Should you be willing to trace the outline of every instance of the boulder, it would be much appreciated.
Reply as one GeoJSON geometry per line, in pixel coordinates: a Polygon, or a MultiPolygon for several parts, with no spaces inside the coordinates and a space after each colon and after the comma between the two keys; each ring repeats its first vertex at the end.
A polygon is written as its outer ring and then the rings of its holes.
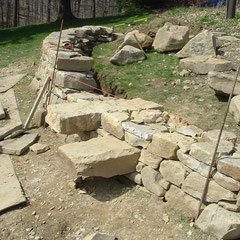
{"type": "Polygon", "coordinates": [[[125,46],[117,53],[113,56],[110,60],[112,64],[119,65],[119,66],[128,64],[136,62],[145,60],[145,55],[140,49],[130,46],[126,45],[128,46],[125,46]]]}
{"type": "Polygon", "coordinates": [[[59,147],[59,151],[60,159],[63,163],[66,168],[68,168],[69,173],[74,173],[78,176],[99,176],[107,178],[118,175],[122,175],[134,172],[140,155],[140,150],[131,146],[125,142],[121,141],[116,138],[109,136],[104,137],[100,137],[91,139],[85,142],[80,142],[68,144],[59,147]]]}
{"type": "Polygon", "coordinates": [[[154,169],[158,169],[160,164],[163,160],[164,159],[156,155],[151,153],[147,150],[143,149],[140,156],[139,161],[153,168],[154,169]]]}
{"type": "MultiPolygon", "coordinates": [[[[208,73],[208,78],[207,82],[210,87],[215,91],[216,95],[224,96],[229,95],[230,95],[234,81],[235,77],[235,74],[231,74],[216,72],[213,71],[208,73]]],[[[239,75],[238,80],[234,91],[234,95],[240,95],[240,77],[239,75]]]]}
{"type": "MultiPolygon", "coordinates": [[[[143,185],[146,189],[160,197],[163,197],[165,193],[165,191],[163,187],[161,186],[161,182],[163,179],[160,173],[151,168],[152,167],[146,166],[141,172],[142,179],[143,185]]],[[[165,181],[164,182],[165,184],[165,181]]]]}
{"type": "Polygon", "coordinates": [[[101,117],[101,124],[104,130],[108,132],[119,139],[123,140],[124,138],[124,131],[122,126],[122,122],[125,121],[127,121],[129,118],[129,114],[125,112],[116,112],[114,113],[103,113],[101,117]]]}
{"type": "Polygon", "coordinates": [[[197,74],[208,74],[208,72],[212,71],[216,71],[220,72],[229,71],[233,68],[231,61],[223,59],[217,58],[213,58],[210,56],[192,56],[194,57],[185,58],[180,60],[180,67],[187,70],[197,74]]]}
{"type": "Polygon", "coordinates": [[[240,124],[240,95],[236,96],[234,96],[231,100],[229,111],[233,116],[235,121],[239,126],[240,124]]]}
{"type": "MultiPolygon", "coordinates": [[[[187,177],[183,184],[182,189],[185,192],[194,197],[198,199],[202,199],[201,198],[206,180],[206,178],[195,172],[191,172],[187,177]]],[[[208,190],[206,196],[206,202],[217,202],[221,200],[234,201],[236,201],[237,195],[232,192],[222,187],[212,180],[209,181],[208,190]]]]}
{"type": "Polygon", "coordinates": [[[182,183],[183,183],[185,178],[187,174],[187,172],[182,163],[178,161],[166,160],[165,160],[160,164],[160,168],[159,170],[164,179],[173,184],[177,186],[181,187],[182,183]]]}
{"type": "Polygon", "coordinates": [[[164,26],[158,30],[154,41],[153,44],[154,49],[159,52],[168,52],[172,51],[181,50],[188,41],[189,39],[189,28],[186,26],[166,25],[164,26]]]}
{"type": "Polygon", "coordinates": [[[139,46],[136,40],[137,37],[137,39],[138,41],[143,48],[150,48],[152,46],[153,40],[151,37],[143,33],[140,33],[137,29],[126,34],[126,36],[124,38],[124,42],[119,46],[118,50],[121,50],[123,47],[128,45],[139,49],[139,46]],[[135,39],[134,35],[134,33],[136,37],[135,39]]]}
{"type": "MultiPolygon", "coordinates": [[[[189,154],[185,154],[180,150],[177,151],[177,156],[180,161],[186,166],[195,171],[201,175],[205,177],[207,177],[209,170],[210,166],[199,161],[194,158],[190,155],[189,154]]],[[[213,167],[212,172],[212,174],[217,169],[213,167]]]]}
{"type": "Polygon", "coordinates": [[[148,141],[136,136],[133,134],[126,132],[125,131],[125,135],[124,137],[126,142],[132,146],[136,147],[140,147],[145,148],[149,145],[149,141],[148,141]]]}
{"type": "MultiPolygon", "coordinates": [[[[199,142],[191,145],[190,155],[191,155],[196,159],[206,164],[210,165],[211,163],[214,152],[215,151],[216,143],[206,142],[199,142]]],[[[232,153],[234,148],[234,147],[233,143],[229,142],[220,142],[217,152],[218,155],[228,155],[232,153]]]]}
{"type": "Polygon", "coordinates": [[[92,57],[84,56],[62,57],[60,56],[57,61],[57,63],[56,67],[58,70],[71,71],[87,72],[91,70],[93,65],[94,61],[92,57]]]}
{"type": "Polygon", "coordinates": [[[240,157],[228,156],[224,156],[219,159],[217,164],[217,168],[219,172],[228,176],[236,180],[236,181],[240,181],[240,157]]]}
{"type": "Polygon", "coordinates": [[[69,88],[79,90],[93,90],[92,86],[93,87],[95,87],[97,86],[95,81],[93,77],[93,75],[84,73],[77,72],[61,71],[57,70],[55,74],[55,82],[54,82],[56,86],[64,88],[69,88]]]}
{"type": "Polygon", "coordinates": [[[216,39],[214,35],[210,32],[208,30],[204,30],[189,41],[176,55],[176,56],[180,58],[184,58],[202,55],[216,57],[216,39]]]}
{"type": "Polygon", "coordinates": [[[218,183],[221,186],[231,191],[236,191],[237,193],[240,189],[240,182],[235,180],[234,179],[223,174],[219,172],[216,172],[213,177],[213,178],[217,184],[218,183]]]}
{"type": "Polygon", "coordinates": [[[200,228],[203,231],[209,234],[214,234],[217,238],[221,239],[232,240],[236,239],[236,240],[240,238],[240,214],[229,211],[226,210],[216,204],[210,204],[205,208],[196,222],[196,226],[200,228]]]}
{"type": "Polygon", "coordinates": [[[182,212],[188,216],[192,218],[197,216],[199,204],[200,201],[183,192],[182,190],[177,187],[173,185],[171,185],[170,189],[166,192],[165,197],[166,200],[173,209],[176,209],[182,212]]]}

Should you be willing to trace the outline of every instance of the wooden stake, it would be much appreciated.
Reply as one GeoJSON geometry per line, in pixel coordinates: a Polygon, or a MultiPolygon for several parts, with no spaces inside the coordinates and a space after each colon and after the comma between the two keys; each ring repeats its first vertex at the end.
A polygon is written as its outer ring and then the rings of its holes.
{"type": "Polygon", "coordinates": [[[135,34],[134,32],[133,34],[138,45],[140,49],[143,53],[146,59],[147,59],[147,56],[140,43],[135,34]]]}

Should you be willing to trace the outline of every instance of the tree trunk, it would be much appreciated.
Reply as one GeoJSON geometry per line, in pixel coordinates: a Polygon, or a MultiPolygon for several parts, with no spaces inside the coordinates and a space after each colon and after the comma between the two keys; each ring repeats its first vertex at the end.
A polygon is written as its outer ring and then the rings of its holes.
{"type": "Polygon", "coordinates": [[[50,23],[51,21],[51,0],[48,0],[48,4],[47,13],[47,22],[50,23]]]}
{"type": "Polygon", "coordinates": [[[1,7],[1,25],[3,29],[4,27],[4,18],[3,7],[3,3],[4,2],[0,1],[1,7]]]}
{"type": "Polygon", "coordinates": [[[59,0],[58,18],[58,20],[60,20],[65,19],[63,20],[73,19],[74,17],[71,10],[71,3],[70,1],[72,0],[59,0]]]}
{"type": "Polygon", "coordinates": [[[96,18],[96,0],[93,0],[93,18],[96,18]]]}

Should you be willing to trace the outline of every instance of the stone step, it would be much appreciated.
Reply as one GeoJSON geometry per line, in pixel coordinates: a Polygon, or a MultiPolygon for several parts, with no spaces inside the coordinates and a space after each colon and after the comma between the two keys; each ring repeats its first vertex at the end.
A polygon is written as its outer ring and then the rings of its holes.
{"type": "Polygon", "coordinates": [[[95,101],[94,104],[90,101],[85,101],[77,103],[69,103],[53,105],[48,105],[48,113],[46,117],[46,121],[54,131],[64,134],[71,134],[78,133],[81,131],[89,131],[96,130],[100,126],[101,122],[101,114],[109,112],[130,112],[139,110],[144,109],[163,109],[162,106],[153,102],[147,101],[138,98],[130,100],[126,100],[122,99],[105,101],[95,101]]]}
{"type": "Polygon", "coordinates": [[[94,138],[88,141],[84,142],[80,142],[67,144],[60,147],[58,154],[63,165],[70,174],[74,173],[76,177],[77,176],[99,176],[107,178],[118,175],[122,175],[134,172],[140,155],[140,150],[131,146],[125,142],[111,136],[102,137],[94,138]]]}

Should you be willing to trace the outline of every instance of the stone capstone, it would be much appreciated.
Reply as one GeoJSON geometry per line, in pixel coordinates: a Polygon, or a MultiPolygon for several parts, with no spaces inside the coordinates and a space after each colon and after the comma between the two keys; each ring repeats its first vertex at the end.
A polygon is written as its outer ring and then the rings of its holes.
{"type": "Polygon", "coordinates": [[[196,226],[200,228],[203,231],[210,234],[213,234],[220,239],[226,239],[232,240],[236,239],[236,240],[240,238],[240,220],[239,213],[235,213],[224,209],[216,204],[210,204],[205,208],[196,222],[196,226]]]}
{"type": "Polygon", "coordinates": [[[142,179],[143,185],[147,190],[155,194],[160,197],[163,197],[165,193],[165,191],[163,187],[161,186],[161,182],[163,179],[160,173],[151,168],[152,167],[146,166],[141,172],[142,179]]]}
{"type": "MultiPolygon", "coordinates": [[[[195,172],[191,172],[187,177],[183,184],[182,189],[183,191],[192,196],[198,199],[201,199],[201,197],[204,187],[206,180],[206,178],[195,172]]],[[[208,189],[206,197],[206,201],[209,202],[217,202],[221,200],[234,201],[236,201],[237,195],[232,192],[222,187],[212,180],[209,181],[208,189]]]]}
{"type": "Polygon", "coordinates": [[[199,204],[199,200],[196,199],[185,193],[180,189],[177,187],[173,185],[171,185],[170,189],[166,192],[165,197],[166,201],[169,203],[172,208],[179,210],[187,215],[187,216],[192,217],[196,217],[198,210],[199,204]]]}
{"type": "Polygon", "coordinates": [[[104,130],[108,132],[119,139],[123,140],[124,138],[124,131],[122,126],[122,122],[125,121],[127,121],[129,118],[129,114],[125,112],[116,112],[114,113],[103,113],[101,117],[101,124],[104,130]]]}
{"type": "Polygon", "coordinates": [[[60,159],[68,165],[71,170],[79,176],[99,176],[107,178],[118,175],[122,175],[134,172],[140,155],[140,150],[131,146],[125,142],[121,141],[116,138],[109,136],[104,137],[100,137],[91,139],[89,141],[76,143],[67,144],[59,147],[60,159]]]}
{"type": "Polygon", "coordinates": [[[163,160],[164,159],[156,155],[151,153],[147,150],[143,149],[140,156],[139,161],[153,168],[154,169],[158,169],[160,164],[163,160]]]}
{"type": "Polygon", "coordinates": [[[220,72],[229,71],[233,68],[231,61],[230,61],[223,59],[217,58],[213,58],[210,56],[192,56],[194,57],[185,58],[181,60],[180,61],[180,67],[187,70],[197,74],[208,74],[208,72],[212,71],[216,71],[220,72]]]}
{"type": "Polygon", "coordinates": [[[159,52],[167,52],[174,51],[182,49],[189,39],[189,28],[185,26],[167,25],[164,26],[158,30],[154,41],[153,44],[154,49],[159,52]]]}
{"type": "MultiPolygon", "coordinates": [[[[216,72],[213,71],[208,73],[208,78],[207,82],[210,87],[214,90],[217,95],[223,96],[230,95],[235,77],[235,75],[233,74],[231,74],[216,72]]],[[[239,75],[238,80],[234,91],[234,95],[240,95],[240,77],[239,75]]]]}
{"type": "Polygon", "coordinates": [[[128,64],[136,62],[145,60],[145,54],[139,49],[128,45],[126,46],[125,46],[117,53],[110,59],[110,61],[112,64],[119,65],[119,66],[128,64]]]}
{"type": "Polygon", "coordinates": [[[160,164],[160,168],[159,170],[164,179],[173,184],[177,186],[181,187],[182,183],[183,183],[185,178],[187,174],[187,172],[182,163],[178,161],[166,160],[165,160],[160,164]]]}
{"type": "Polygon", "coordinates": [[[208,30],[204,30],[189,41],[176,55],[176,56],[180,58],[184,58],[201,55],[208,56],[216,57],[216,39],[214,35],[210,32],[208,30]]]}

